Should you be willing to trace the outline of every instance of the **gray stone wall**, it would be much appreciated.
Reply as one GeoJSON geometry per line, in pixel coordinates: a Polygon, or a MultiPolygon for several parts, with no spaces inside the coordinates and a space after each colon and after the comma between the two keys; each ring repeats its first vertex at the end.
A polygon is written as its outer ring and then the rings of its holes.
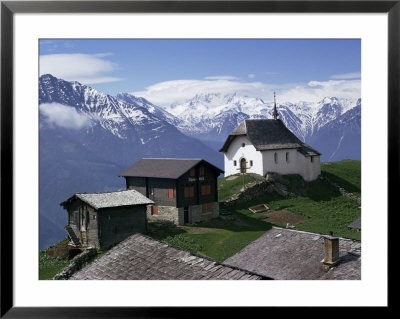
{"type": "Polygon", "coordinates": [[[194,223],[200,222],[216,218],[219,216],[219,203],[217,202],[213,202],[211,206],[211,212],[203,213],[202,209],[202,205],[196,205],[190,206],[189,211],[189,223],[193,224],[194,223]]]}
{"type": "MultiPolygon", "coordinates": [[[[157,220],[167,220],[172,222],[178,225],[184,225],[184,207],[179,208],[168,206],[158,206],[158,215],[152,215],[151,204],[147,208],[147,214],[148,220],[154,221],[157,220]]],[[[189,206],[189,224],[191,224],[216,218],[219,216],[219,203],[214,201],[211,205],[211,212],[203,213],[202,210],[202,204],[198,205],[193,205],[189,206]]]]}
{"type": "MultiPolygon", "coordinates": [[[[158,214],[153,216],[152,212],[151,205],[148,205],[147,208],[147,212],[146,212],[148,220],[154,221],[155,220],[167,220],[172,222],[175,224],[179,224],[179,209],[175,207],[171,206],[157,206],[158,208],[158,214]]],[[[183,208],[182,210],[182,215],[183,213],[183,208]]],[[[183,217],[182,220],[183,222],[183,217]]]]}

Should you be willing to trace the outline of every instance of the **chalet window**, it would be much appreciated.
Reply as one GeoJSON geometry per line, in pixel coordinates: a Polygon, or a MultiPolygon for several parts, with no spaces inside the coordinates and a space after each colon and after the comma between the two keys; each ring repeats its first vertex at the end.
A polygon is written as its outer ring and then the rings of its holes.
{"type": "Polygon", "coordinates": [[[174,198],[174,190],[175,189],[172,188],[168,189],[168,198],[174,198]]]}
{"type": "Polygon", "coordinates": [[[195,177],[195,168],[191,168],[189,174],[190,177],[195,177]]]}
{"type": "Polygon", "coordinates": [[[238,161],[234,160],[234,166],[237,166],[237,162],[238,161]]]}
{"type": "Polygon", "coordinates": [[[314,162],[314,157],[312,155],[310,158],[311,163],[312,162],[314,162]]]}
{"type": "Polygon", "coordinates": [[[199,169],[199,174],[200,176],[204,176],[205,174],[205,169],[202,165],[199,169]]]}
{"type": "Polygon", "coordinates": [[[207,213],[212,212],[212,204],[210,203],[205,203],[207,204],[202,204],[202,213],[207,213]]]}
{"type": "Polygon", "coordinates": [[[253,166],[253,162],[254,161],[250,160],[250,166],[253,166]]]}
{"type": "Polygon", "coordinates": [[[211,185],[201,185],[201,195],[207,195],[211,194],[211,185]]]}
{"type": "Polygon", "coordinates": [[[286,161],[288,164],[289,160],[289,152],[286,152],[286,161]]]}
{"type": "Polygon", "coordinates": [[[278,155],[275,151],[274,156],[274,161],[276,165],[278,162],[278,155]]]}
{"type": "Polygon", "coordinates": [[[242,143],[242,147],[245,147],[245,143],[242,143]]]}
{"type": "Polygon", "coordinates": [[[158,206],[152,206],[151,210],[152,208],[152,215],[158,215],[158,206]]]}
{"type": "Polygon", "coordinates": [[[184,196],[185,198],[189,198],[194,197],[194,186],[189,186],[191,187],[184,187],[184,196]]]}

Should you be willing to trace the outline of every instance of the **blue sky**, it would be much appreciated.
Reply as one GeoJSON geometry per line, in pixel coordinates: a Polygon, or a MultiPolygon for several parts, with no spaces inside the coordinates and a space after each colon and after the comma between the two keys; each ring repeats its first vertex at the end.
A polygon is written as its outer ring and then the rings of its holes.
{"type": "Polygon", "coordinates": [[[289,100],[297,98],[295,88],[303,88],[297,94],[300,100],[330,93],[347,97],[360,97],[361,53],[361,41],[356,39],[333,40],[266,40],[262,39],[208,40],[114,40],[65,40],[45,39],[40,41],[40,73],[49,73],[66,80],[76,80],[108,94],[114,95],[119,92],[129,92],[146,97],[155,103],[164,104],[179,102],[195,94],[210,91],[219,91],[223,92],[238,91],[244,94],[257,96],[269,100],[273,89],[289,100]]]}

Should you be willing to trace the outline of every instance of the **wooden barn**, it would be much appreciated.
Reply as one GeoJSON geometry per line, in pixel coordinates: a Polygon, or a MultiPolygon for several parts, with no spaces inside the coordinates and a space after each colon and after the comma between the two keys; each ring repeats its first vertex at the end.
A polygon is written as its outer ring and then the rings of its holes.
{"type": "Polygon", "coordinates": [[[124,190],[115,192],[95,193],[90,194],[84,193],[76,193],[60,204],[68,211],[68,224],[65,228],[68,234],[70,240],[75,246],[100,248],[112,246],[134,233],[140,232],[141,233],[145,232],[147,222],[146,213],[147,205],[153,202],[135,190],[124,190]]]}
{"type": "Polygon", "coordinates": [[[202,159],[169,159],[145,158],[140,160],[119,174],[126,179],[126,188],[135,190],[153,201],[154,205],[148,207],[147,215],[155,218],[173,221],[176,224],[183,225],[211,219],[219,216],[219,211],[217,181],[218,176],[224,171],[202,159]]]}

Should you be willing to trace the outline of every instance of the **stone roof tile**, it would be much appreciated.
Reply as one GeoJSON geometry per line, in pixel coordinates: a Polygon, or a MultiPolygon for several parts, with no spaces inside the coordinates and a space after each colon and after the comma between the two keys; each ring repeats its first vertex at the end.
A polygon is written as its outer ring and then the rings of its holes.
{"type": "Polygon", "coordinates": [[[126,190],[110,192],[96,193],[76,193],[60,204],[62,206],[67,205],[72,199],[77,198],[81,200],[96,209],[116,207],[124,206],[143,205],[151,204],[155,203],[140,193],[132,189],[133,190],[126,190]]]}
{"type": "Polygon", "coordinates": [[[91,279],[102,280],[106,279],[119,280],[136,280],[141,279],[164,280],[197,280],[206,279],[217,280],[240,279],[261,280],[269,278],[255,273],[217,263],[207,258],[198,256],[156,240],[141,234],[134,234],[119,244],[110,249],[109,251],[73,275],[70,280],[87,280],[91,279]]]}
{"type": "Polygon", "coordinates": [[[324,258],[324,244],[322,235],[301,231],[274,227],[262,236],[231,257],[225,260],[223,264],[240,268],[275,279],[310,280],[316,279],[320,280],[327,279],[357,280],[361,279],[361,241],[344,238],[339,238],[339,253],[342,261],[336,266],[327,271],[320,261],[324,258]]]}

